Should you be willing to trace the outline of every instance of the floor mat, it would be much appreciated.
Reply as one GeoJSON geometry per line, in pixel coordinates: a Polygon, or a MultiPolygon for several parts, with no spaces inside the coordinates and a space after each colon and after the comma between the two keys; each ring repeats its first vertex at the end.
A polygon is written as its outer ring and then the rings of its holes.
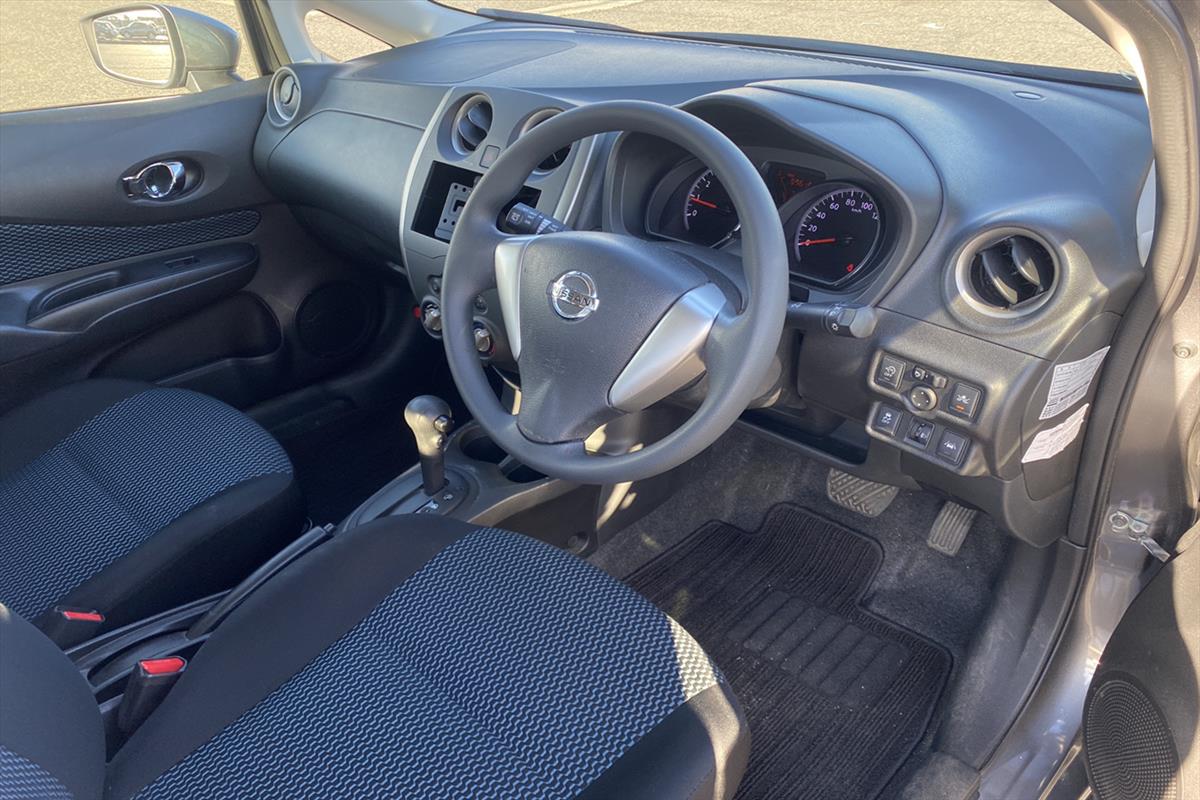
{"type": "Polygon", "coordinates": [[[417,454],[413,438],[404,422],[402,406],[390,406],[366,411],[355,411],[298,437],[282,440],[293,462],[297,480],[304,494],[310,518],[315,525],[339,522],[378,489],[417,462],[417,454]]]}
{"type": "Polygon", "coordinates": [[[949,675],[952,660],[945,649],[863,610],[859,603],[883,558],[878,544],[797,506],[775,506],[757,532],[748,533],[722,522],[711,522],[628,577],[627,582],[673,616],[704,646],[721,668],[745,708],[753,739],[750,764],[738,794],[740,798],[804,798],[876,798],[922,737],[949,675]]]}

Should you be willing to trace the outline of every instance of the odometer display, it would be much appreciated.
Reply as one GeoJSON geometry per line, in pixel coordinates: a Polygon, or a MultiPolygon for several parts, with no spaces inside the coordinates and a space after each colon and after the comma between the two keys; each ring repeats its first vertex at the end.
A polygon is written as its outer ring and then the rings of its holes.
{"type": "Polygon", "coordinates": [[[833,189],[817,198],[802,212],[793,241],[793,253],[798,266],[796,271],[803,278],[823,285],[832,286],[846,282],[868,264],[879,247],[883,229],[880,211],[874,198],[867,191],[855,186],[848,185],[833,189]]]}

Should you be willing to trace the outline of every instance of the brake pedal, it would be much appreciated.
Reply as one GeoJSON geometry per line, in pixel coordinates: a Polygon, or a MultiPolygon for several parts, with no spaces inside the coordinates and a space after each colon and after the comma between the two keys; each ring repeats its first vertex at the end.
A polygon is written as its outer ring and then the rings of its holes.
{"type": "Polygon", "coordinates": [[[970,509],[947,500],[942,507],[930,530],[927,542],[928,546],[937,551],[952,557],[957,555],[979,511],[970,509]]]}
{"type": "Polygon", "coordinates": [[[874,518],[886,510],[898,493],[900,487],[859,478],[831,467],[827,480],[827,495],[832,502],[864,516],[874,518]]]}

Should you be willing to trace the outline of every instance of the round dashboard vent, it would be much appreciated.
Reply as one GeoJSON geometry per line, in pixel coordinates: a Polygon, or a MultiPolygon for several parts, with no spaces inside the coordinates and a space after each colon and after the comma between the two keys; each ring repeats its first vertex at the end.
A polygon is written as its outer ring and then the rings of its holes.
{"type": "Polygon", "coordinates": [[[294,120],[300,108],[301,100],[301,86],[296,73],[287,67],[282,67],[273,74],[269,87],[268,96],[268,117],[276,126],[286,126],[294,120]]]}
{"type": "Polygon", "coordinates": [[[1041,242],[1024,233],[1007,233],[990,237],[965,251],[959,265],[959,285],[973,305],[988,313],[1007,315],[1025,314],[1040,306],[1048,297],[1055,284],[1056,276],[1055,260],[1049,248],[1041,242]]]}
{"type": "Polygon", "coordinates": [[[493,121],[493,109],[488,99],[482,95],[474,95],[466,100],[460,107],[454,119],[451,134],[453,144],[458,151],[465,155],[474,152],[487,137],[493,121]]]}
{"type": "MultiPolygon", "coordinates": [[[[568,145],[549,155],[538,165],[537,170],[543,172],[549,172],[560,166],[566,161],[572,146],[568,145]]],[[[528,117],[519,132],[518,137],[527,133],[539,124],[562,112],[558,109],[549,108],[538,111],[528,117]]]]}

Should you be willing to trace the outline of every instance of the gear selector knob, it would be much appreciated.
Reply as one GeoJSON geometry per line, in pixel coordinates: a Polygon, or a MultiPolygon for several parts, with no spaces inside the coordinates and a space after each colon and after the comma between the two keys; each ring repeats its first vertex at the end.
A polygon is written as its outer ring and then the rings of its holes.
{"type": "Polygon", "coordinates": [[[453,430],[453,421],[450,407],[443,399],[430,395],[422,395],[412,399],[405,408],[404,417],[415,438],[420,460],[424,492],[431,496],[442,490],[446,483],[444,468],[444,450],[449,433],[453,430]]]}

